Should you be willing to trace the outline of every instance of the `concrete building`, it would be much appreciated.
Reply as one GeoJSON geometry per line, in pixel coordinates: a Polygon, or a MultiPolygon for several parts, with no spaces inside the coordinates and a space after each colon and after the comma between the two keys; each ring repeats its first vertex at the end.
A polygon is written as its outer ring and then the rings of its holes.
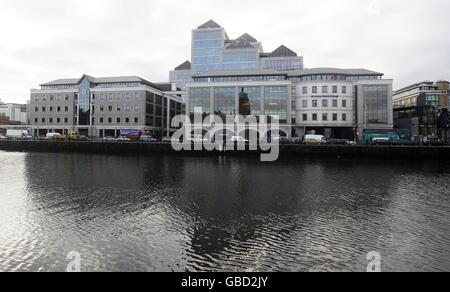
{"type": "Polygon", "coordinates": [[[0,116],[7,117],[9,118],[10,124],[19,125],[24,125],[28,124],[27,104],[23,104],[3,103],[4,104],[0,104],[0,116]]]}
{"type": "Polygon", "coordinates": [[[133,76],[97,78],[85,75],[80,78],[72,79],[61,79],[42,84],[40,89],[31,89],[30,112],[30,127],[34,136],[42,136],[49,132],[57,132],[65,135],[72,130],[78,131],[82,134],[93,137],[114,136],[119,136],[121,130],[134,130],[147,131],[156,137],[165,136],[176,130],[170,128],[171,118],[183,112],[183,108],[180,91],[170,83],[152,83],[141,78],[133,76]]]}
{"type": "Polygon", "coordinates": [[[235,39],[230,39],[224,28],[211,19],[192,31],[191,48],[191,57],[192,65],[188,61],[182,64],[173,71],[170,72],[170,78],[171,82],[175,82],[181,88],[185,89],[185,84],[187,80],[192,81],[192,76],[211,71],[261,70],[278,70],[282,71],[291,70],[303,70],[303,57],[299,56],[293,51],[283,45],[272,52],[265,53],[263,49],[262,43],[247,33],[235,39]]]}
{"type": "Polygon", "coordinates": [[[384,74],[368,70],[362,69],[317,68],[313,69],[280,71],[276,70],[253,70],[215,71],[198,74],[193,76],[194,83],[187,83],[187,113],[220,114],[235,115],[243,112],[240,106],[240,95],[245,94],[249,101],[250,107],[248,115],[256,115],[277,116],[280,121],[281,131],[288,137],[296,136],[301,137],[309,133],[323,134],[327,137],[354,139],[361,138],[364,129],[393,129],[392,100],[392,80],[381,79],[384,74]]]}
{"type": "Polygon", "coordinates": [[[430,81],[425,81],[417,83],[413,84],[399,90],[395,91],[393,98],[394,108],[398,108],[413,107],[419,104],[417,103],[419,95],[423,94],[427,95],[425,101],[426,105],[441,107],[449,107],[449,81],[440,81],[436,82],[430,81]]]}

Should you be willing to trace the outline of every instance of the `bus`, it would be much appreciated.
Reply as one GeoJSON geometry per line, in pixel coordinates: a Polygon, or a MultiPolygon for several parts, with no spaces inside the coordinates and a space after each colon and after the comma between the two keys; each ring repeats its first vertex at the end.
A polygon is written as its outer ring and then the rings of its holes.
{"type": "Polygon", "coordinates": [[[373,140],[384,139],[389,139],[390,143],[392,144],[396,144],[400,142],[402,140],[409,140],[410,142],[411,138],[410,131],[406,129],[365,129],[363,132],[363,143],[366,145],[370,145],[374,144],[373,140]]]}

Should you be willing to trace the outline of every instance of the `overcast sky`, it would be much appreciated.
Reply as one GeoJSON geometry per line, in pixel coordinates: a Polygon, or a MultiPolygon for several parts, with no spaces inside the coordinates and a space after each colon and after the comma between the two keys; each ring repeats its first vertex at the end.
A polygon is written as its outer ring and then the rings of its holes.
{"type": "Polygon", "coordinates": [[[191,30],[212,18],[226,29],[229,36],[235,38],[247,32],[263,43],[264,50],[269,52],[283,44],[305,57],[305,67],[365,68],[385,73],[385,78],[393,78],[396,89],[411,83],[425,80],[450,79],[450,0],[328,0],[230,0],[224,1],[202,0],[0,0],[0,98],[5,102],[25,102],[29,97],[29,91],[42,83],[60,78],[76,78],[85,73],[96,77],[128,75],[136,75],[154,82],[168,80],[168,71],[190,58],[190,44],[191,30]]]}

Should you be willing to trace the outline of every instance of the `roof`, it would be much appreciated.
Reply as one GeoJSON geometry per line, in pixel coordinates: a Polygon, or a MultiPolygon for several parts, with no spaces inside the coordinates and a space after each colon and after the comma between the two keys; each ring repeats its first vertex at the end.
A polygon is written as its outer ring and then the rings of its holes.
{"type": "Polygon", "coordinates": [[[198,27],[198,29],[217,28],[221,28],[222,27],[213,20],[209,20],[209,21],[205,23],[198,27]]]}
{"type": "Polygon", "coordinates": [[[268,55],[269,58],[284,57],[297,57],[297,53],[296,53],[283,45],[282,45],[274,51],[268,55]]]}
{"type": "Polygon", "coordinates": [[[246,39],[248,42],[253,43],[259,42],[256,39],[247,33],[243,34],[240,38],[242,38],[246,39]]]}
{"type": "Polygon", "coordinates": [[[242,70],[220,71],[211,71],[199,74],[193,76],[194,78],[209,77],[217,77],[238,76],[246,76],[277,75],[287,75],[285,72],[273,70],[262,70],[259,69],[255,70],[242,70]]]}
{"type": "Polygon", "coordinates": [[[80,84],[83,79],[86,78],[93,84],[108,83],[123,83],[138,82],[152,87],[156,89],[159,89],[157,85],[139,77],[135,76],[130,76],[108,77],[102,77],[98,78],[87,75],[83,75],[81,78],[75,79],[74,78],[68,79],[60,79],[56,80],[46,83],[39,85],[42,86],[47,86],[70,85],[76,85],[80,84]]]}
{"type": "Polygon", "coordinates": [[[177,71],[182,70],[191,70],[191,62],[187,61],[186,61],[174,69],[177,71]]]}
{"type": "Polygon", "coordinates": [[[242,37],[241,37],[237,39],[234,42],[226,48],[227,50],[229,49],[233,49],[250,48],[254,48],[254,46],[252,46],[246,38],[242,37]]]}
{"type": "Polygon", "coordinates": [[[421,85],[424,85],[431,86],[436,84],[432,81],[423,81],[421,82],[415,83],[408,86],[402,88],[398,90],[396,90],[394,94],[397,94],[401,92],[410,90],[421,85]]]}
{"type": "Polygon", "coordinates": [[[364,75],[364,76],[371,75],[383,75],[385,74],[365,69],[349,69],[331,68],[324,67],[320,68],[313,68],[301,70],[296,70],[290,71],[288,72],[289,76],[294,76],[317,75],[328,75],[326,74],[339,75],[355,76],[364,75]]]}
{"type": "Polygon", "coordinates": [[[216,77],[239,76],[253,76],[276,75],[296,76],[319,75],[335,75],[358,76],[362,75],[365,76],[381,76],[385,74],[365,69],[350,69],[328,68],[310,68],[312,69],[296,70],[287,71],[269,70],[262,69],[252,70],[244,70],[222,71],[211,71],[192,76],[195,78],[208,77],[216,77]]]}
{"type": "MultiPolygon", "coordinates": [[[[158,83],[154,83],[155,86],[162,91],[168,92],[172,91],[172,86],[173,84],[169,82],[160,82],[158,83]]],[[[179,88],[177,88],[177,91],[181,91],[181,89],[179,88]]]]}

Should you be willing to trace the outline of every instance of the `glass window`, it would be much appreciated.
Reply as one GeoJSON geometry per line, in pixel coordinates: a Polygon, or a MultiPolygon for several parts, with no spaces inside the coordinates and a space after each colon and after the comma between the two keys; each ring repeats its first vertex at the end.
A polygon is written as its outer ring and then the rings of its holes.
{"type": "Polygon", "coordinates": [[[313,86],[312,88],[312,92],[313,94],[317,94],[318,91],[317,86],[313,86]]]}
{"type": "Polygon", "coordinates": [[[347,88],[348,87],[344,86],[342,88],[342,94],[346,94],[347,92],[347,88]]]}
{"type": "Polygon", "coordinates": [[[119,104],[117,107],[117,111],[121,111],[121,106],[119,104]]]}
{"type": "Polygon", "coordinates": [[[347,114],[342,114],[342,121],[347,121],[347,114]]]}
{"type": "Polygon", "coordinates": [[[312,119],[313,121],[317,121],[317,114],[312,114],[312,119]]]}
{"type": "Polygon", "coordinates": [[[333,120],[333,121],[337,121],[338,119],[338,114],[334,113],[336,114],[333,114],[333,118],[332,116],[333,120]]]}
{"type": "Polygon", "coordinates": [[[327,86],[323,86],[322,88],[322,92],[323,94],[327,94],[328,92],[328,87],[327,86]]]}
{"type": "Polygon", "coordinates": [[[121,100],[122,98],[122,93],[117,93],[117,100],[121,100]]]}
{"type": "Polygon", "coordinates": [[[236,114],[235,109],[235,88],[214,88],[214,113],[221,116],[224,115],[234,115],[236,114]]]}
{"type": "Polygon", "coordinates": [[[324,121],[328,121],[328,114],[324,113],[323,115],[322,113],[322,120],[324,121]]]}
{"type": "Polygon", "coordinates": [[[308,92],[308,88],[307,87],[303,87],[303,94],[307,94],[308,92]]]}
{"type": "Polygon", "coordinates": [[[245,88],[240,88],[239,104],[240,108],[239,109],[240,113],[244,114],[249,111],[250,115],[257,116],[261,115],[261,87],[243,87],[245,88]],[[246,107],[248,107],[249,105],[249,110],[245,108],[246,107]]]}
{"type": "Polygon", "coordinates": [[[139,99],[140,97],[140,93],[135,93],[135,99],[139,99]]]}
{"type": "Polygon", "coordinates": [[[322,107],[324,107],[324,108],[328,107],[328,100],[322,100],[322,107]]]}
{"type": "Polygon", "coordinates": [[[126,98],[128,101],[131,97],[131,93],[126,93],[126,98]]]}
{"type": "Polygon", "coordinates": [[[211,107],[210,100],[210,88],[191,88],[190,91],[190,112],[191,114],[198,113],[207,115],[210,114],[210,105],[211,107]]]}
{"type": "Polygon", "coordinates": [[[269,86],[264,88],[265,90],[265,98],[264,96],[265,104],[265,115],[270,116],[278,116],[280,123],[287,123],[287,106],[288,108],[287,102],[288,90],[287,86],[269,86]]]}
{"type": "Polygon", "coordinates": [[[332,103],[333,108],[334,107],[338,107],[338,100],[333,100],[332,103]]]}
{"type": "Polygon", "coordinates": [[[312,107],[314,108],[318,106],[318,101],[316,100],[312,100],[312,107]]]}
{"type": "Polygon", "coordinates": [[[309,101],[305,100],[303,102],[303,108],[307,108],[308,106],[308,102],[309,101]]]}
{"type": "Polygon", "coordinates": [[[333,94],[337,94],[338,92],[338,87],[337,86],[333,86],[332,88],[332,92],[333,94]]]}
{"type": "Polygon", "coordinates": [[[342,100],[342,107],[345,108],[347,107],[347,100],[342,100]]]}
{"type": "Polygon", "coordinates": [[[139,105],[135,105],[134,107],[134,111],[139,111],[139,105]]]}
{"type": "Polygon", "coordinates": [[[111,100],[113,99],[113,95],[111,92],[108,96],[108,99],[111,100]]]}
{"type": "Polygon", "coordinates": [[[307,114],[303,114],[303,121],[307,121],[308,119],[307,114]]]}
{"type": "Polygon", "coordinates": [[[388,120],[389,116],[388,111],[388,86],[384,85],[363,85],[364,104],[364,108],[366,109],[367,118],[367,122],[371,124],[388,124],[388,120]]]}

